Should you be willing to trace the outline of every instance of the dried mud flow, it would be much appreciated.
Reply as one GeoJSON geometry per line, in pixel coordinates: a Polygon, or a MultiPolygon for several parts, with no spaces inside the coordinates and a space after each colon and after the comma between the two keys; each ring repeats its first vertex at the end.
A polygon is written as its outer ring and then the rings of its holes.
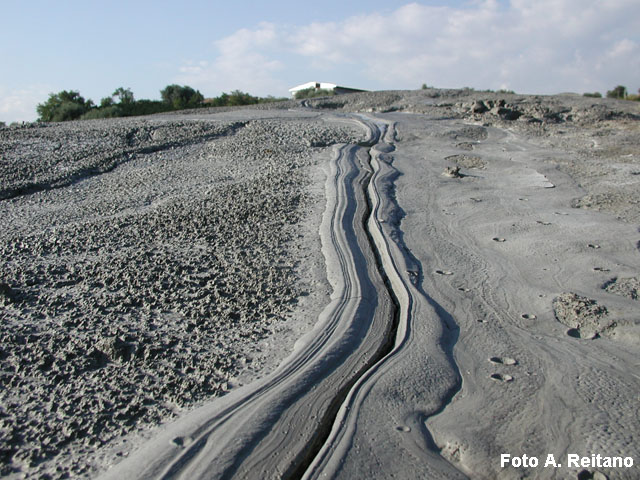
{"type": "MultiPolygon", "coordinates": [[[[502,145],[519,155],[520,138],[537,147],[535,162],[546,174],[530,175],[543,190],[559,190],[548,178],[553,171],[570,179],[572,196],[562,200],[569,211],[598,212],[621,225],[640,226],[640,105],[636,102],[584,98],[577,95],[531,96],[460,90],[369,92],[248,108],[196,110],[138,118],[14,126],[0,129],[0,476],[11,478],[93,478],[128,453],[157,427],[209,400],[269,373],[291,352],[297,339],[310,330],[331,295],[318,233],[326,202],[324,184],[334,144],[358,144],[366,135],[355,120],[363,113],[397,125],[398,169],[416,154],[428,159],[432,142],[451,146],[433,165],[433,187],[476,185],[467,203],[477,209],[490,204],[489,194],[477,186],[485,176],[501,186],[499,169],[506,164],[505,178],[516,170],[482,145],[502,145]],[[498,131],[501,139],[518,138],[515,142],[492,143],[498,131]]],[[[600,259],[588,268],[598,279],[569,283],[555,294],[537,300],[566,339],[595,342],[624,340],[622,349],[638,350],[640,317],[631,315],[638,299],[638,269],[620,262],[595,223],[588,238],[569,238],[579,227],[571,225],[563,239],[581,259],[600,259]]],[[[475,221],[471,215],[468,222],[447,224],[453,230],[433,232],[433,241],[419,241],[440,251],[412,249],[420,266],[411,279],[447,309],[447,327],[460,329],[460,351],[450,350],[462,371],[483,355],[493,374],[486,376],[492,384],[522,389],[517,399],[536,388],[538,376],[525,388],[519,375],[536,362],[491,343],[492,352],[482,352],[484,332],[473,345],[473,328],[494,329],[488,310],[467,325],[443,282],[450,282],[458,295],[488,295],[494,308],[508,295],[482,288],[476,293],[470,279],[500,283],[511,272],[472,272],[466,277],[457,269],[477,265],[447,243],[475,221]]],[[[459,473],[473,477],[484,453],[494,447],[469,448],[482,432],[477,431],[463,444],[445,411],[430,429],[442,457],[459,473]]],[[[421,189],[407,180],[405,193],[388,191],[406,211],[396,218],[380,219],[407,236],[406,248],[412,247],[412,219],[423,215],[402,199],[414,190],[436,204],[431,191],[421,189]]],[[[521,231],[498,229],[469,249],[505,252],[508,258],[521,231]]],[[[546,335],[544,320],[524,309],[516,323],[519,329],[535,328],[538,336],[546,335]]],[[[474,398],[482,389],[476,367],[460,388],[474,398]]],[[[537,228],[557,232],[555,218],[530,212],[537,228]]],[[[433,223],[456,213],[454,201],[448,213],[441,204],[433,223]]],[[[481,298],[468,309],[476,314],[487,307],[481,298]]],[[[519,207],[529,200],[524,195],[504,202],[519,207]]],[[[453,404],[464,418],[470,419],[464,401],[453,404]]],[[[430,227],[416,223],[415,232],[429,234],[430,227]]],[[[627,239],[640,256],[639,237],[627,239]]],[[[503,345],[526,340],[519,332],[503,345]]],[[[367,461],[365,456],[344,462],[355,465],[367,461]]],[[[375,421],[377,410],[362,410],[375,421]]],[[[490,404],[495,391],[482,397],[490,404]]],[[[574,268],[580,260],[564,259],[574,268]]],[[[529,278],[518,270],[513,278],[529,278]]]]}

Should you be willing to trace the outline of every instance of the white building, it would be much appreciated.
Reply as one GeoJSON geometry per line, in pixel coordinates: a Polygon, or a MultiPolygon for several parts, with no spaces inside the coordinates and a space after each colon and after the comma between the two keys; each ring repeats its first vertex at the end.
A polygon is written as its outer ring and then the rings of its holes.
{"type": "Polygon", "coordinates": [[[339,86],[335,84],[331,83],[321,82],[309,82],[294,87],[288,90],[293,98],[298,91],[314,88],[316,90],[327,90],[332,91],[336,94],[346,93],[361,92],[366,91],[363,90],[339,86]]]}

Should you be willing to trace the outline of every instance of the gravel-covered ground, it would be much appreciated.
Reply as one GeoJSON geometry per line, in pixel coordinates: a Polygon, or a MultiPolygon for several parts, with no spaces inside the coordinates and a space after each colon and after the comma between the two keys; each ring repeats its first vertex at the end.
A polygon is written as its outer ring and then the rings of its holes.
{"type": "Polygon", "coordinates": [[[190,119],[178,117],[55,124],[0,131],[1,162],[0,247],[2,254],[0,293],[0,476],[27,472],[32,479],[47,475],[59,478],[91,473],[85,457],[114,439],[144,426],[166,421],[182,409],[228,390],[238,382],[237,377],[261,374],[267,357],[283,358],[296,338],[282,335],[285,330],[302,328],[287,322],[300,296],[310,294],[310,269],[315,258],[308,251],[317,232],[303,228],[306,216],[321,214],[324,201],[310,188],[320,159],[329,159],[328,144],[357,141],[363,133],[349,126],[332,125],[309,117],[292,120],[249,119],[245,121],[190,119]]]}

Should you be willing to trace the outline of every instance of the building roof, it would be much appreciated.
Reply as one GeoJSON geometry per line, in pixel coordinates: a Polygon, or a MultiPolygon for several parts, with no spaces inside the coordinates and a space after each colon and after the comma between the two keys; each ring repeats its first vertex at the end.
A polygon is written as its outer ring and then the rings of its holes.
{"type": "Polygon", "coordinates": [[[294,94],[299,91],[311,88],[321,89],[334,90],[337,86],[336,84],[323,82],[309,82],[302,84],[289,89],[290,94],[294,94]]]}

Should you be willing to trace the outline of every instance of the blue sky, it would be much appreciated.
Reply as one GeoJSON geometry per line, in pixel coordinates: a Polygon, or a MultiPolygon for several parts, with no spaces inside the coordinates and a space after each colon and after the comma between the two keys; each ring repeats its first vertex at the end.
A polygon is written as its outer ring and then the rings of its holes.
{"type": "Polygon", "coordinates": [[[640,2],[636,0],[476,0],[448,2],[436,0],[416,2],[386,0],[301,2],[288,1],[270,2],[185,0],[181,2],[149,1],[32,0],[28,2],[4,1],[2,7],[3,20],[0,32],[0,121],[35,120],[35,105],[46,100],[49,93],[71,88],[97,103],[120,86],[131,88],[137,98],[159,98],[159,90],[171,83],[191,85],[208,97],[238,89],[257,95],[287,96],[287,88],[309,81],[324,81],[368,89],[412,89],[424,84],[439,87],[509,88],[521,93],[544,93],[604,91],[622,83],[634,94],[640,86],[640,2]]]}

